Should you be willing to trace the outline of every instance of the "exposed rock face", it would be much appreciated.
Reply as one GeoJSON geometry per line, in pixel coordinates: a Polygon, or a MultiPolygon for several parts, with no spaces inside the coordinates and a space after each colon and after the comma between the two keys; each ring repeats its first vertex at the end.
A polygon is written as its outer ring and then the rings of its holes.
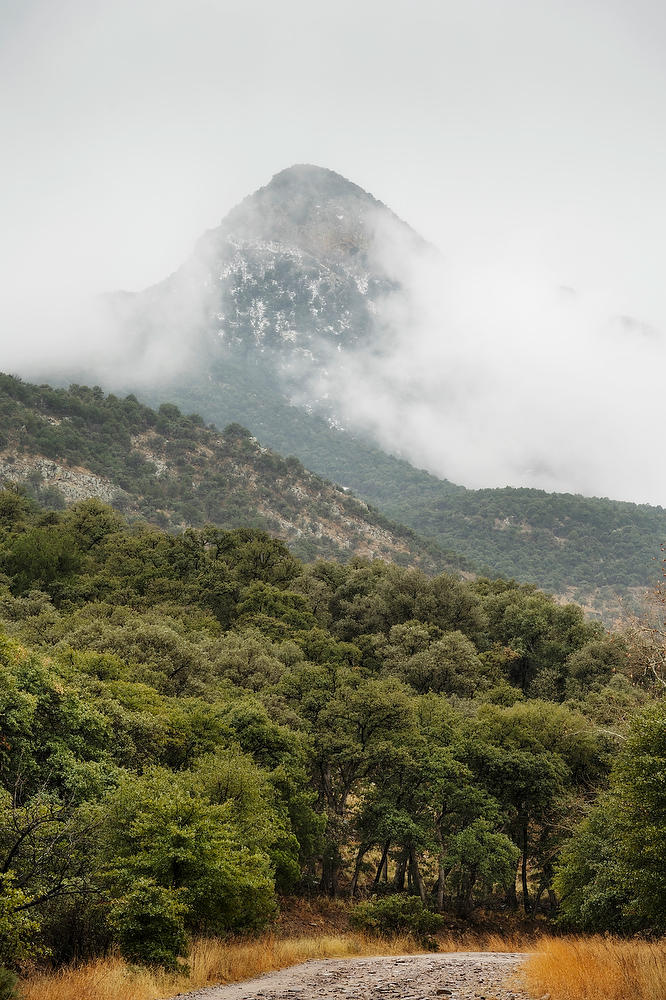
{"type": "Polygon", "coordinates": [[[47,487],[56,487],[67,504],[92,497],[97,498],[106,503],[117,503],[122,498],[129,499],[129,495],[109,479],[96,475],[89,470],[78,467],[69,467],[37,455],[14,457],[10,455],[0,455],[0,481],[24,483],[31,482],[47,487]]]}
{"type": "Polygon", "coordinates": [[[321,260],[366,263],[373,239],[373,230],[377,213],[386,213],[398,221],[384,205],[360,187],[331,170],[304,164],[288,168],[275,175],[270,183],[247,198],[228,214],[217,233],[231,234],[246,241],[263,240],[294,246],[321,260]]]}

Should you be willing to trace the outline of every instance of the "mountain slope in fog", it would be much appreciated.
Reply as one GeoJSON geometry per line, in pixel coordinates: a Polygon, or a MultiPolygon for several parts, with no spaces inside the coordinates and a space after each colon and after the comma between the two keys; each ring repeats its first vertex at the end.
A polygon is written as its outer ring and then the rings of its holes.
{"type": "MultiPolygon", "coordinates": [[[[247,426],[263,444],[299,458],[308,468],[346,487],[447,550],[457,552],[489,572],[508,575],[602,607],[654,582],[660,543],[666,536],[666,515],[661,508],[526,489],[468,490],[413,467],[394,441],[387,452],[372,435],[374,393],[364,389],[390,354],[393,340],[410,328],[412,300],[406,290],[414,260],[429,260],[435,251],[386,207],[356,185],[330,170],[302,165],[286,169],[232,210],[219,226],[202,236],[189,262],[163,282],[139,294],[114,296],[110,301],[139,375],[113,378],[98,371],[85,374],[109,388],[133,389],[155,405],[167,398],[221,426],[236,420],[247,426]],[[386,303],[402,302],[402,310],[386,309],[386,303]],[[153,359],[160,357],[170,376],[153,359]],[[349,411],[349,392],[357,405],[349,411]]],[[[421,404],[417,394],[396,400],[402,411],[421,404]]],[[[430,429],[433,435],[453,433],[444,426],[430,429]]]]}

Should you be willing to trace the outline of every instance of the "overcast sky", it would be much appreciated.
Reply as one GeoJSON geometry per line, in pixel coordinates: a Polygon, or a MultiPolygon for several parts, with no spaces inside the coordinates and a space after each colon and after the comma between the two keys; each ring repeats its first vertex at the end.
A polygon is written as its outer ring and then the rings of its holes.
{"type": "MultiPolygon", "coordinates": [[[[183,262],[200,232],[215,225],[236,202],[291,162],[311,162],[333,168],[373,193],[436,245],[456,267],[492,268],[495,261],[525,263],[548,284],[572,286],[656,327],[666,329],[666,4],[649,0],[407,0],[338,0],[334,3],[252,0],[0,0],[0,108],[2,183],[0,187],[0,265],[3,277],[0,345],[9,358],[19,342],[33,352],[58,328],[57,313],[71,296],[115,288],[138,289],[158,280],[183,262]]],[[[637,482],[633,498],[658,500],[654,489],[637,482]]],[[[649,406],[644,418],[650,445],[656,432],[649,406]]]]}

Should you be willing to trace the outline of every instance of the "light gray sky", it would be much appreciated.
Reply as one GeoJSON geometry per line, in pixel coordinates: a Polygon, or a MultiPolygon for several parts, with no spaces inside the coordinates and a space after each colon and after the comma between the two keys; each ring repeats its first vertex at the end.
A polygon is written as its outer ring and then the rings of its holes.
{"type": "MultiPolygon", "coordinates": [[[[353,0],[322,3],[315,0],[58,0],[0,0],[0,219],[0,266],[4,280],[0,313],[0,367],[62,335],[58,317],[80,293],[145,287],[179,266],[202,231],[216,224],[234,204],[291,162],[312,162],[337,170],[373,193],[440,248],[457,269],[491,271],[497,262],[536,273],[544,286],[568,285],[609,303],[610,313],[627,313],[666,331],[666,4],[650,0],[353,0]]],[[[616,483],[616,495],[666,501],[666,479],[656,483],[616,483]]],[[[659,407],[644,413],[647,461],[659,407]]],[[[639,386],[633,385],[626,405],[642,406],[639,386]]],[[[545,363],[553,341],[542,344],[545,363]]]]}

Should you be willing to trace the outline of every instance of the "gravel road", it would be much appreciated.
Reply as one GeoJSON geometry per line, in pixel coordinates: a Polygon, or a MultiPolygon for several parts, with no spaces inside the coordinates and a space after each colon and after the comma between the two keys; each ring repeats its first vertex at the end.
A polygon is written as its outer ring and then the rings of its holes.
{"type": "Polygon", "coordinates": [[[526,956],[518,953],[457,952],[444,954],[313,961],[262,976],[253,980],[221,987],[215,987],[180,995],[181,1000],[300,1000],[425,1000],[529,1000],[528,995],[512,985],[512,977],[526,956]]]}

